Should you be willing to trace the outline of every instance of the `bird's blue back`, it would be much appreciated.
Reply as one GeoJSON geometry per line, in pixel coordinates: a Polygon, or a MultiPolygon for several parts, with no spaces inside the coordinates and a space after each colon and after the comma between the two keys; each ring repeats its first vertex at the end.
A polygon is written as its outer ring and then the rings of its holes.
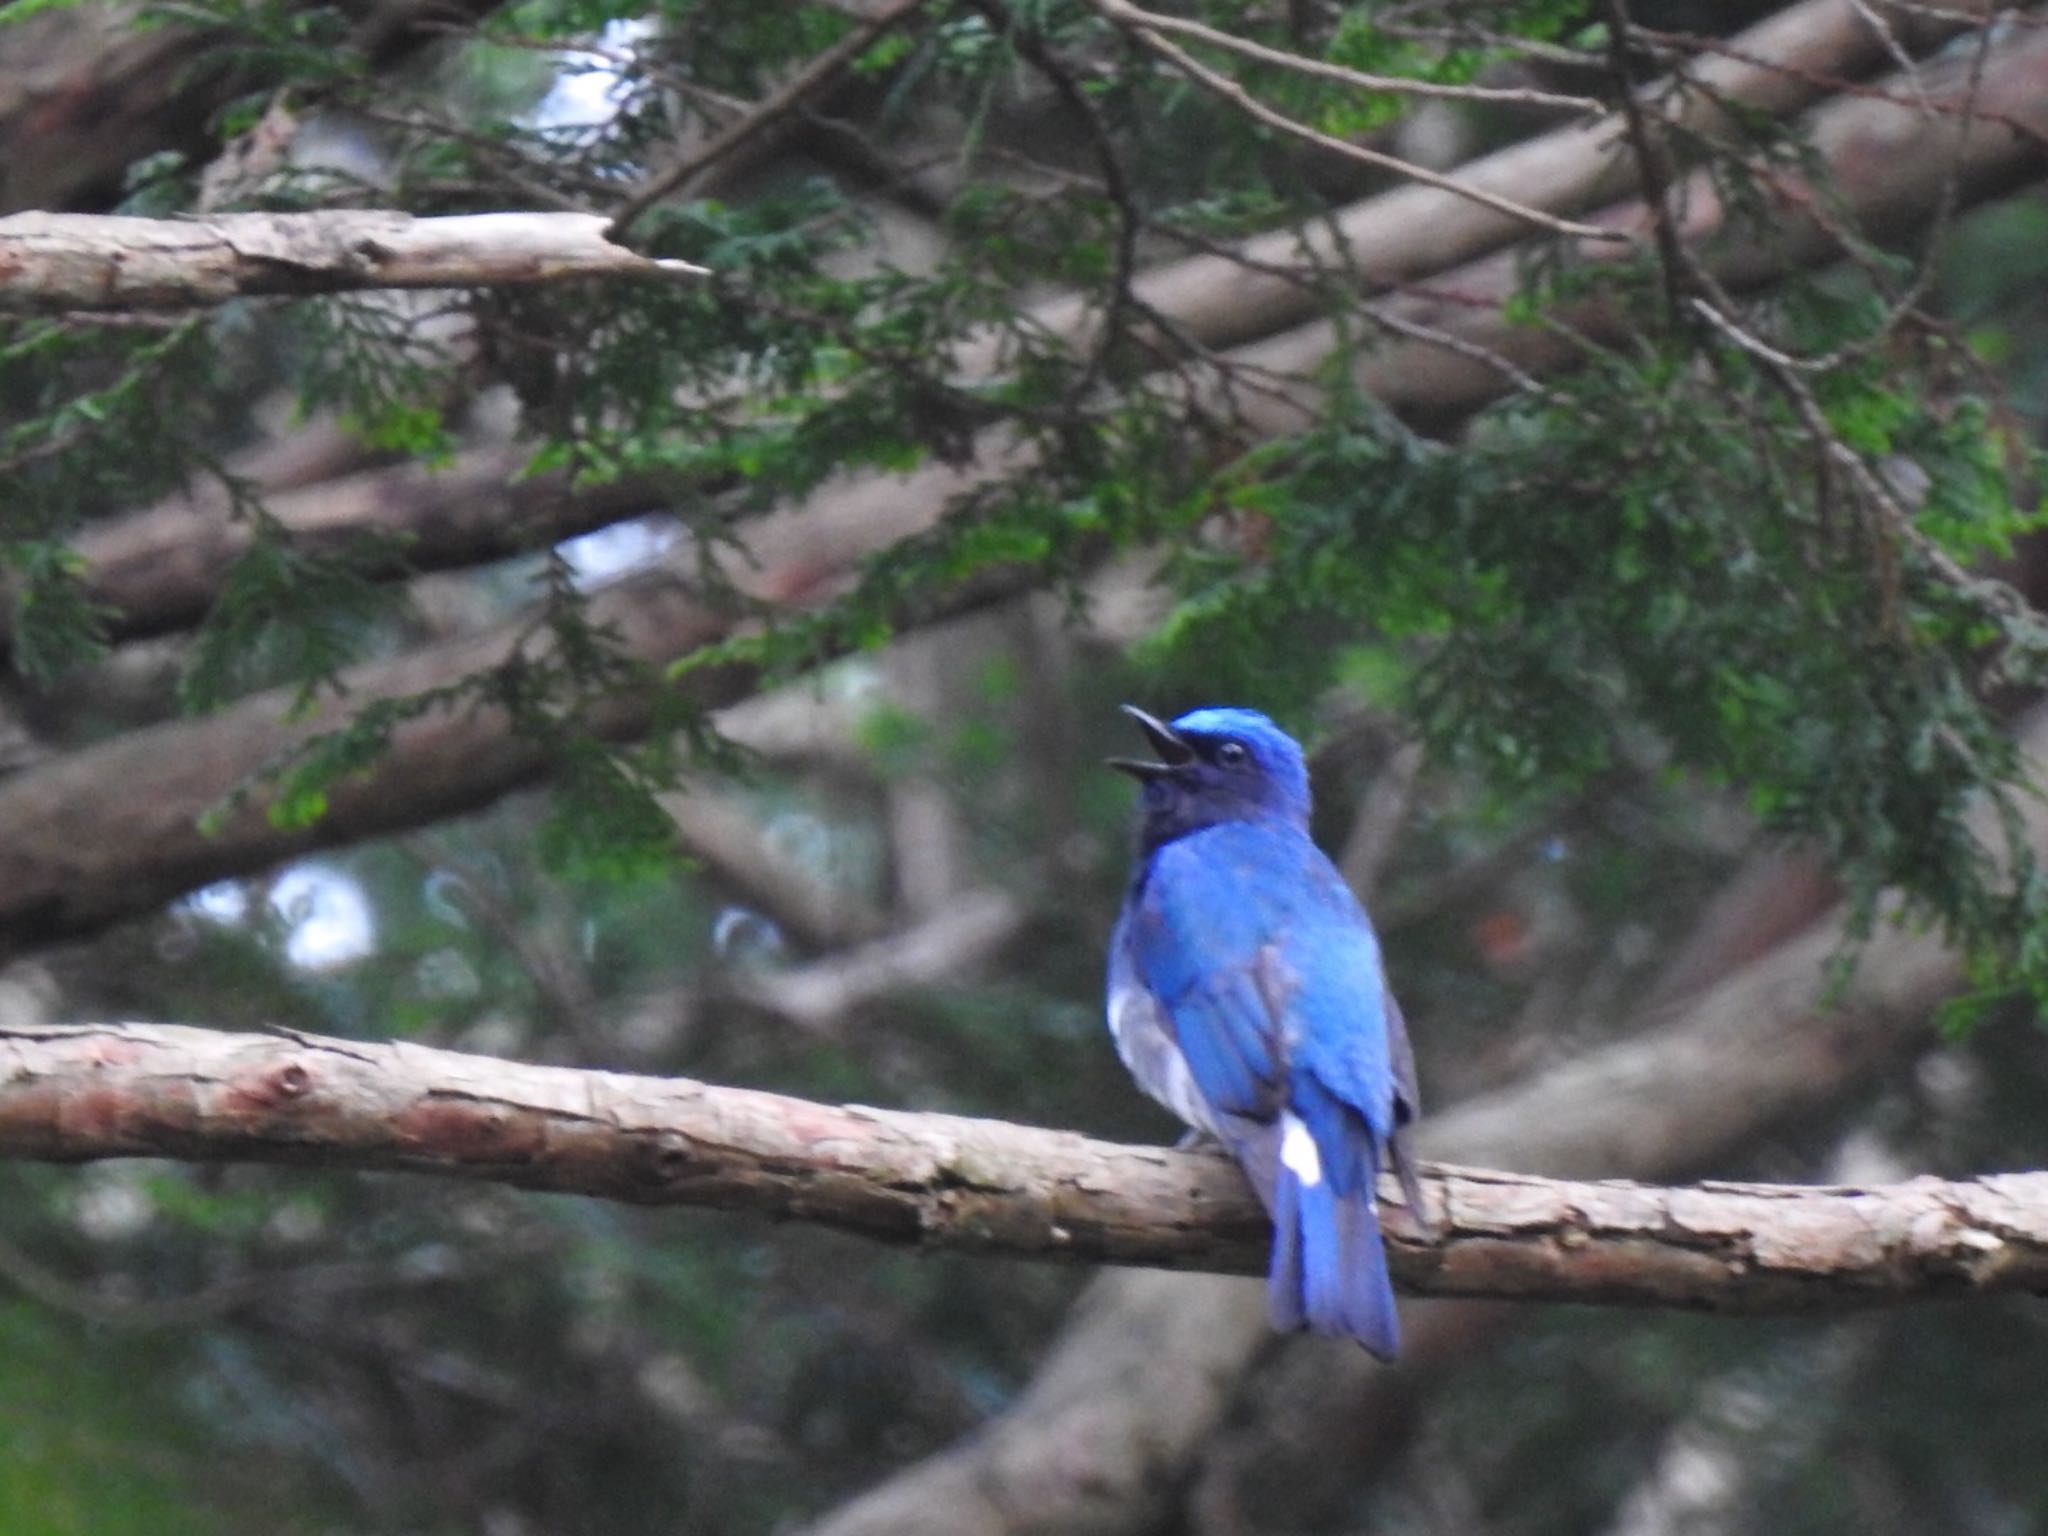
{"type": "Polygon", "coordinates": [[[1364,913],[1337,871],[1303,831],[1277,820],[1225,822],[1157,847],[1141,864],[1127,903],[1122,931],[1135,975],[1166,1011],[1197,1082],[1215,1107],[1233,1114],[1255,1114],[1261,1094],[1268,1110],[1277,1105],[1281,1078],[1308,1072],[1341,1103],[1351,1106],[1381,1140],[1393,1132],[1393,1091],[1378,944],[1364,913]],[[1273,1017],[1275,993],[1285,994],[1278,1020],[1273,1017]]]}
{"type": "MultiPolygon", "coordinates": [[[[1126,1061],[1143,1086],[1191,1123],[1221,1138],[1236,1153],[1275,1219],[1276,1241],[1270,1292],[1274,1323],[1356,1336],[1377,1354],[1392,1356],[1396,1339],[1393,1304],[1373,1208],[1375,1177],[1412,1104],[1402,1027],[1386,988],[1377,941],[1358,901],[1307,833],[1306,779],[1245,792],[1231,773],[1208,769],[1197,757],[1173,780],[1160,770],[1149,783],[1139,858],[1112,943],[1109,982],[1111,1023],[1126,1061]]],[[[1281,757],[1275,781],[1298,772],[1299,749],[1262,715],[1212,709],[1181,717],[1172,728],[1197,746],[1265,731],[1281,757]]]]}

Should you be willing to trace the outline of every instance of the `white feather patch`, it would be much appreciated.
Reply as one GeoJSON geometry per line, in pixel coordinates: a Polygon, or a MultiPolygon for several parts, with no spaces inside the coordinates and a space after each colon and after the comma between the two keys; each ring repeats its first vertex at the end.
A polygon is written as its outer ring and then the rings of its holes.
{"type": "Polygon", "coordinates": [[[1304,1122],[1291,1112],[1283,1112],[1281,1119],[1282,1133],[1280,1155],[1282,1163],[1294,1173],[1302,1185],[1312,1187],[1321,1183],[1322,1171],[1318,1149],[1304,1122]]]}
{"type": "Polygon", "coordinates": [[[1108,1000],[1108,1022],[1120,1056],[1140,1087],[1189,1125],[1212,1134],[1220,1134],[1216,1119],[1194,1081],[1184,1056],[1164,1027],[1157,1004],[1144,988],[1132,984],[1118,987],[1108,1000]]]}
{"type": "Polygon", "coordinates": [[[1116,990],[1110,998],[1107,1012],[1110,1030],[1120,1056],[1128,1069],[1142,1076],[1141,1060],[1148,1054],[1149,1037],[1154,1031],[1156,1010],[1148,994],[1137,986],[1125,986],[1116,990]]]}
{"type": "Polygon", "coordinates": [[[1114,1039],[1121,1045],[1125,1040],[1129,1026],[1129,1012],[1141,999],[1137,988],[1125,986],[1115,990],[1110,997],[1107,1012],[1108,1023],[1114,1039]]]}

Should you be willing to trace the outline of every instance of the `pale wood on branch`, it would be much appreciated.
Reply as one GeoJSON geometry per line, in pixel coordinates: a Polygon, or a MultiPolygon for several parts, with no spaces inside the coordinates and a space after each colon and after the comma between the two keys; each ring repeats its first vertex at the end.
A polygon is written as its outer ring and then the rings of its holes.
{"type": "MultiPolygon", "coordinates": [[[[0,954],[91,932],[211,881],[269,866],[296,853],[423,824],[533,782],[548,769],[547,755],[499,709],[438,713],[401,727],[373,769],[335,784],[329,816],[312,828],[276,826],[253,795],[224,827],[204,836],[199,820],[257,771],[336,719],[297,720],[291,687],[249,696],[222,710],[91,743],[0,782],[0,954]],[[137,773],[146,771],[152,794],[133,794],[137,773]]],[[[1834,260],[1845,219],[1896,232],[2048,169],[2048,33],[2032,28],[1997,43],[1973,82],[1968,57],[1927,73],[1920,83],[1937,106],[1965,100],[2001,119],[1977,121],[1966,135],[1946,112],[1927,122],[1909,104],[1851,97],[1823,108],[1807,125],[1815,155],[1830,167],[1831,213],[1822,223],[1788,214],[1772,243],[1738,240],[1708,179],[1686,195],[1704,263],[1727,286],[1752,290],[1794,265],[1834,260]]],[[[978,437],[970,463],[929,462],[905,475],[857,475],[824,487],[801,506],[747,526],[744,555],[728,562],[728,579],[769,602],[827,598],[873,553],[936,526],[960,497],[994,480],[1033,473],[1033,461],[1006,427],[978,437]]],[[[1501,394],[1503,374],[1466,354],[1494,351],[1512,367],[1543,374],[1576,364],[1581,343],[1565,328],[1513,324],[1503,304],[1522,284],[1524,254],[1509,252],[1433,275],[1426,288],[1399,300],[1404,322],[1451,336],[1456,350],[1414,339],[1358,352],[1350,386],[1410,419],[1443,424],[1501,394]]],[[[627,655],[657,668],[732,631],[667,577],[614,587],[597,600],[627,655]]],[[[351,705],[448,686],[503,659],[532,629],[524,616],[496,635],[468,636],[347,669],[340,700],[351,705]]],[[[1231,365],[1308,380],[1322,375],[1343,328],[1321,321],[1233,352],[1231,365]]],[[[1264,438],[1300,432],[1320,417],[1320,392],[1303,385],[1235,391],[1228,402],[1241,426],[1264,438]]],[[[753,689],[752,675],[737,665],[696,673],[682,683],[705,708],[731,703],[753,689]]],[[[1570,327],[1603,342],[1625,335],[1625,310],[1593,300],[1566,313],[1570,327]]],[[[622,737],[643,733],[654,714],[638,694],[604,704],[605,730],[622,737]]],[[[1641,204],[1604,211],[1600,219],[1637,226],[1651,216],[1641,204]]],[[[1240,290],[1258,279],[1233,266],[1240,290]]]]}
{"type": "MultiPolygon", "coordinates": [[[[1458,191],[1406,182],[1317,219],[1252,235],[1231,250],[1196,254],[1151,267],[1137,278],[1133,295],[1180,332],[1214,348],[1236,347],[1313,321],[1326,301],[1314,276],[1337,271],[1353,274],[1370,294],[1402,287],[1459,294],[1467,291],[1443,274],[1518,239],[1527,228],[1510,215],[1461,194],[1476,190],[1555,216],[1574,216],[1635,192],[1640,178],[1635,157],[1622,151],[1622,114],[1613,113],[1514,142],[1454,168],[1458,191]]],[[[1851,80],[1885,63],[1887,35],[1905,27],[1927,48],[1999,9],[1985,0],[1925,7],[1857,0],[1803,0],[1775,11],[1639,93],[1679,138],[1725,135],[1731,112],[1790,117],[1828,94],[1830,81],[1851,80]],[[1874,9],[1889,14],[1891,28],[1873,26],[1874,9]]],[[[1050,297],[1033,308],[1031,334],[1083,351],[1097,342],[1103,309],[1093,294],[1050,297]]],[[[961,351],[961,373],[971,378],[1005,365],[1007,334],[982,338],[961,351]]],[[[1911,77],[1882,82],[1878,92],[1916,103],[1924,88],[1911,77]]],[[[1835,108],[1898,108],[1891,101],[1859,100],[1852,91],[1835,108]]],[[[1902,110],[1917,125],[1926,119],[1910,104],[1902,110]]],[[[1980,130],[1971,152],[1997,137],[1980,130]]]]}
{"type": "MultiPolygon", "coordinates": [[[[816,1221],[882,1240],[984,1253],[1235,1272],[1260,1271],[1268,1242],[1265,1219],[1231,1162],[1213,1153],[1108,1144],[1065,1132],[943,1115],[824,1104],[689,1081],[528,1065],[399,1043],[366,1043],[294,1034],[235,1034],[164,1024],[89,1024],[0,1030],[0,1156],[62,1162],[140,1155],[435,1173],[648,1204],[687,1204],[816,1221]]],[[[1425,1181],[1440,1231],[1428,1240],[1390,1208],[1394,1273],[1407,1291],[1430,1294],[1678,1306],[1732,1312],[1828,1309],[1974,1293],[2048,1290],[2048,1172],[1865,1188],[1712,1184],[1668,1189],[1623,1182],[1574,1182],[1440,1166],[1425,1181]]]]}
{"type": "Polygon", "coordinates": [[[0,220],[0,310],[131,310],[204,306],[248,296],[317,294],[351,290],[539,283],[582,277],[702,277],[706,270],[683,261],[652,259],[612,240],[601,216],[567,212],[518,212],[432,217],[371,209],[278,214],[236,213],[189,220],[24,211],[0,220]]]}

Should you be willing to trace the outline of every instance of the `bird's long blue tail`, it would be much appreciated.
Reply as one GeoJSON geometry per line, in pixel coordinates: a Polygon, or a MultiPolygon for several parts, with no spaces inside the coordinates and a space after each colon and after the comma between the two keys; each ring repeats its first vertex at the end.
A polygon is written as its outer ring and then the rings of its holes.
{"type": "Polygon", "coordinates": [[[1276,1157],[1271,1210],[1276,1231],[1268,1287],[1269,1317],[1275,1329],[1290,1331],[1306,1327],[1315,1333],[1354,1338],[1376,1357],[1390,1361],[1397,1355],[1399,1338],[1396,1308],[1374,1204],[1374,1169],[1368,1160],[1363,1181],[1341,1195],[1328,1176],[1305,1183],[1297,1168],[1276,1157]]]}

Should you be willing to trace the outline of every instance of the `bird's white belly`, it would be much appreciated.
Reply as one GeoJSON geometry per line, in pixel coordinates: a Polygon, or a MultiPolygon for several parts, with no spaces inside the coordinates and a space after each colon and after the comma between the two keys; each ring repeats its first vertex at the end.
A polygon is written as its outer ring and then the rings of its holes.
{"type": "Polygon", "coordinates": [[[1184,1055],[1166,1027],[1156,1002],[1141,985],[1127,985],[1114,990],[1107,1009],[1109,1027],[1126,1068],[1145,1091],[1190,1126],[1213,1135],[1223,1134],[1208,1104],[1198,1090],[1184,1055]]]}

